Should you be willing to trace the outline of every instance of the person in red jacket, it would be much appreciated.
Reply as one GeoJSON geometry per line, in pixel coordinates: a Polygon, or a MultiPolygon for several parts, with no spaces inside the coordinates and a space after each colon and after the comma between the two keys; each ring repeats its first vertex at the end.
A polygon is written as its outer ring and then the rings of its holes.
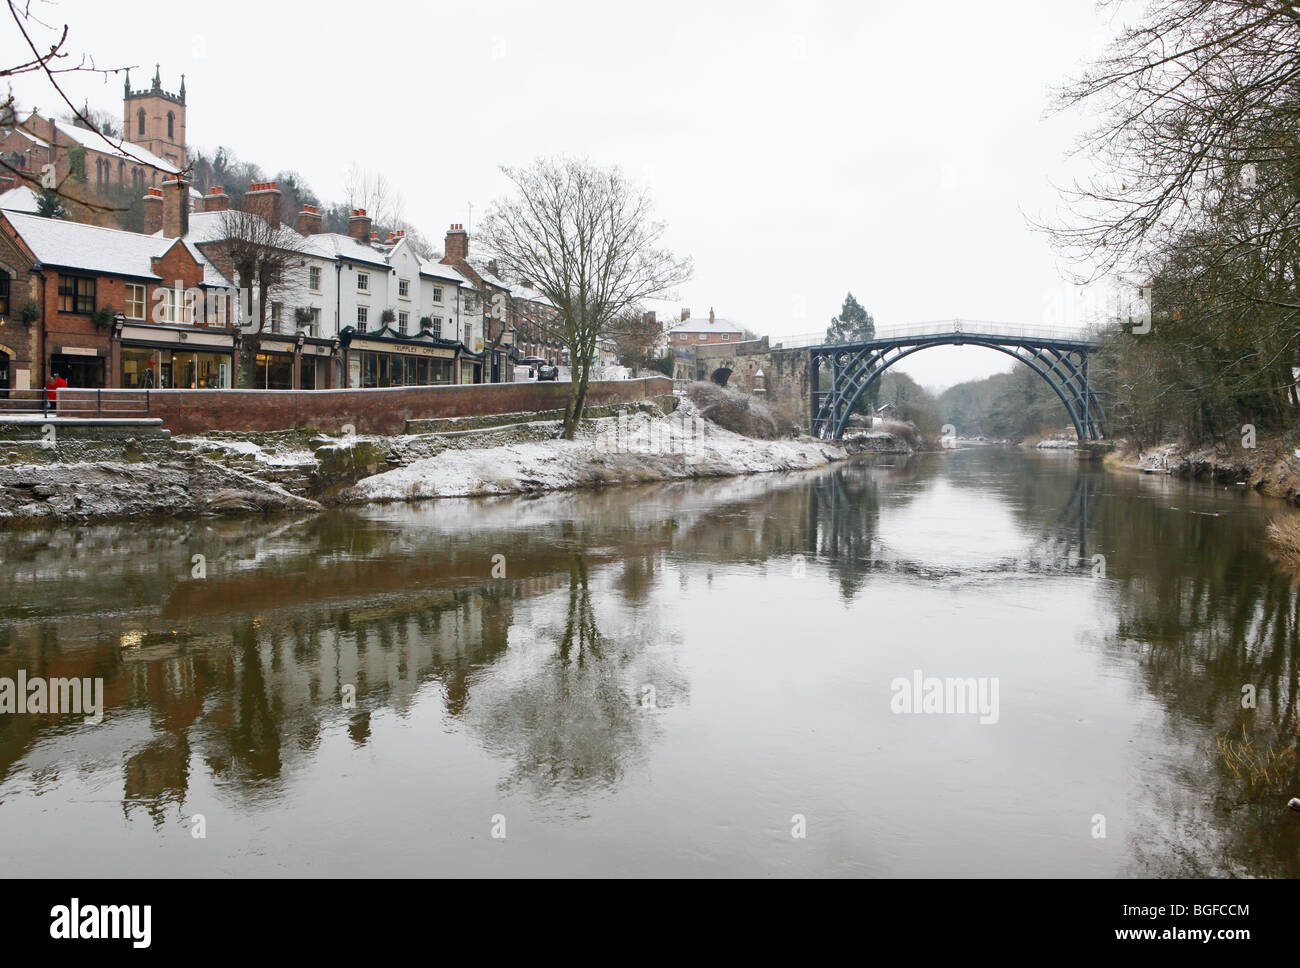
{"type": "Polygon", "coordinates": [[[56,373],[47,383],[46,388],[46,395],[48,400],[53,402],[57,400],[57,391],[62,388],[67,388],[69,385],[61,374],[56,373]]]}

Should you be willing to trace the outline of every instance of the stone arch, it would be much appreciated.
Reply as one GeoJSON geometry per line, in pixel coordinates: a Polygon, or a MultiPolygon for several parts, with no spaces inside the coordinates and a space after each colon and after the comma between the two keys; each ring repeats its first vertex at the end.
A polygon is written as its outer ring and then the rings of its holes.
{"type": "Polygon", "coordinates": [[[723,364],[713,371],[710,376],[710,380],[719,386],[726,387],[733,371],[727,364],[723,364]]]}

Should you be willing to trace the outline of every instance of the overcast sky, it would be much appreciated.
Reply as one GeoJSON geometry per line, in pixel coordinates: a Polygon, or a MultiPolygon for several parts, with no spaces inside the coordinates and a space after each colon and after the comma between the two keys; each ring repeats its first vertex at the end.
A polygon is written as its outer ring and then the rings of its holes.
{"type": "MultiPolygon", "coordinates": [[[[353,163],[386,173],[404,195],[406,216],[439,244],[450,222],[467,222],[507,189],[497,165],[525,163],[539,154],[569,153],[620,165],[651,189],[670,247],[695,259],[696,275],[675,300],[704,316],[709,309],[772,337],[823,330],[849,290],[885,325],[951,318],[1057,323],[1067,299],[1060,260],[1025,220],[1058,207],[1054,189],[1072,171],[1066,155],[1083,118],[1047,116],[1051,90],[1112,36],[1118,25],[1091,0],[935,0],[931,2],[660,2],[626,7],[605,2],[341,3],[109,4],[85,0],[34,5],[47,22],[71,25],[71,49],[91,51],[100,66],[133,66],[133,86],[144,86],[158,62],[169,91],[187,74],[189,143],[207,150],[223,144],[267,170],[297,169],[324,200],[342,199],[345,168],[353,163]]],[[[942,385],[1008,368],[1005,356],[967,348],[925,351],[899,365],[927,385],[942,385]]],[[[68,92],[120,117],[122,80],[72,76],[68,92]]],[[[47,87],[25,80],[14,87],[24,107],[60,113],[47,87]]]]}

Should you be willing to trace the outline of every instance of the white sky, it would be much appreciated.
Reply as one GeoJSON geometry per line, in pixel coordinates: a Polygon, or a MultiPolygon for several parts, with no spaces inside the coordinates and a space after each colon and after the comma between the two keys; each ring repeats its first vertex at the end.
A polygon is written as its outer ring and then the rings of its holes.
{"type": "MultiPolygon", "coordinates": [[[[1067,152],[1081,119],[1046,116],[1050,91],[1112,36],[1118,25],[1091,0],[935,0],[931,2],[660,2],[627,7],[604,2],[342,3],[107,4],[99,0],[36,2],[46,22],[71,24],[71,49],[92,51],[99,66],[132,66],[133,86],[145,86],[159,61],[167,90],[187,76],[189,142],[207,150],[224,143],[268,172],[297,169],[324,200],[342,199],[344,172],[350,162],[386,173],[404,196],[407,217],[438,243],[450,222],[467,222],[507,189],[498,164],[524,164],[539,154],[568,153],[619,164],[651,189],[671,247],[695,259],[696,275],[675,300],[704,316],[709,310],[773,337],[823,330],[850,289],[882,325],[953,317],[1057,324],[1069,290],[1048,240],[1028,227],[1026,217],[1056,210],[1054,185],[1068,180],[1067,152]]],[[[898,366],[935,387],[1008,368],[1009,360],[988,350],[926,350],[898,366]]],[[[68,93],[120,116],[122,79],[72,75],[68,93]]],[[[24,108],[62,113],[47,86],[22,78],[14,88],[24,108]]],[[[14,32],[2,29],[7,54],[14,53],[14,32]]]]}

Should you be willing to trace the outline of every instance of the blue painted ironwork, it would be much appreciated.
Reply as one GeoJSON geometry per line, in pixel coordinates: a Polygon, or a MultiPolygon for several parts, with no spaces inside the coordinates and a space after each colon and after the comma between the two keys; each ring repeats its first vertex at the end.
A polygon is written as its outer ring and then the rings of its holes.
{"type": "Polygon", "coordinates": [[[901,329],[880,332],[869,342],[810,345],[811,420],[814,435],[834,439],[843,437],[850,415],[860,399],[890,366],[909,355],[936,345],[978,345],[1011,355],[1048,382],[1065,407],[1080,440],[1099,440],[1104,438],[1104,414],[1089,379],[1089,358],[1097,344],[1075,331],[1018,327],[1001,324],[955,320],[914,325],[901,329]],[[821,390],[823,370],[829,368],[830,389],[821,390]]]}

